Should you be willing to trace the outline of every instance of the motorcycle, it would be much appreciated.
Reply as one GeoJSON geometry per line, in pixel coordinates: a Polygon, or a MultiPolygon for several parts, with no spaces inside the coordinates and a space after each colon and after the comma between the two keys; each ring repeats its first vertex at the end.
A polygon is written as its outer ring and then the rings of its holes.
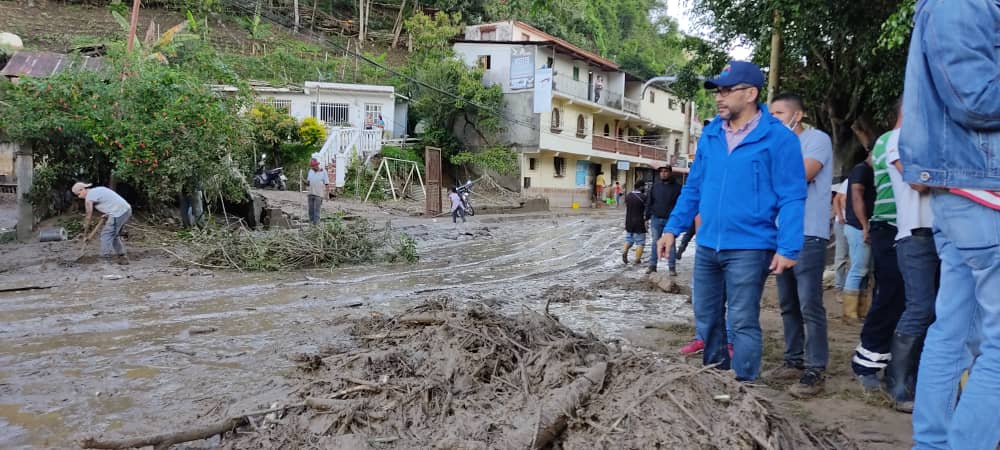
{"type": "Polygon", "coordinates": [[[278,190],[285,190],[287,178],[283,173],[283,168],[279,167],[265,171],[265,164],[266,154],[264,154],[258,163],[258,167],[253,178],[253,185],[257,188],[265,188],[272,187],[278,190]]]}
{"type": "Polygon", "coordinates": [[[475,212],[473,207],[470,201],[471,187],[473,183],[470,179],[464,184],[456,188],[456,190],[459,195],[462,202],[462,205],[465,211],[467,216],[474,216],[475,212]]]}

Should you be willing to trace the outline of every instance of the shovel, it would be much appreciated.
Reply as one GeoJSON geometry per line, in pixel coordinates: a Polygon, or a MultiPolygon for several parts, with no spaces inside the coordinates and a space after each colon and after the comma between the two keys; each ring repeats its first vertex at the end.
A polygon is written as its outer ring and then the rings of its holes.
{"type": "Polygon", "coordinates": [[[79,255],[73,260],[74,262],[80,260],[84,255],[88,243],[96,234],[99,229],[103,226],[105,221],[105,217],[103,215],[99,220],[95,226],[88,235],[84,237],[80,250],[79,255]]]}

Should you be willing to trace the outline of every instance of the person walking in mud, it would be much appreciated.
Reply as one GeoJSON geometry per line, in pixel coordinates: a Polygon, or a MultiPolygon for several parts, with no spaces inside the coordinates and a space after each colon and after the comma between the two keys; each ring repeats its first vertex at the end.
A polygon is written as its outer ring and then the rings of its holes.
{"type": "Polygon", "coordinates": [[[310,159],[310,169],[308,173],[306,183],[308,187],[308,214],[311,225],[319,225],[321,216],[321,206],[324,199],[328,194],[328,187],[330,183],[328,172],[323,170],[319,161],[315,158],[310,159]]]}
{"type": "Polygon", "coordinates": [[[645,186],[644,182],[640,181],[635,184],[635,188],[625,196],[626,210],[625,230],[626,234],[625,244],[622,256],[623,263],[627,265],[629,263],[628,254],[631,247],[635,244],[635,265],[640,264],[646,240],[647,229],[644,212],[645,208],[645,196],[643,192],[645,186]]]}
{"type": "Polygon", "coordinates": [[[466,222],[464,205],[462,204],[462,200],[455,187],[450,188],[449,198],[451,201],[451,208],[453,223],[457,223],[459,216],[464,224],[466,222]]]}
{"type": "Polygon", "coordinates": [[[734,369],[737,381],[753,381],[759,376],[763,346],[759,316],[762,291],[769,272],[779,275],[795,266],[803,245],[806,192],[806,181],[800,144],[797,136],[769,112],[766,105],[757,103],[765,79],[759,67],[749,62],[735,61],[727,65],[719,76],[705,82],[706,89],[712,89],[720,113],[703,131],[690,176],[657,244],[659,255],[665,255],[674,245],[675,237],[688,229],[697,213],[702,218],[695,258],[692,295],[697,332],[705,338],[703,363],[723,370],[734,369]],[[726,316],[732,327],[734,354],[730,359],[726,346],[726,316]]]}
{"type": "Polygon", "coordinates": [[[87,237],[89,230],[94,208],[105,216],[105,223],[100,235],[100,256],[109,263],[114,257],[118,263],[124,265],[128,264],[125,245],[121,239],[120,235],[125,225],[131,217],[132,213],[131,205],[113,190],[105,187],[93,187],[90,183],[77,182],[72,186],[71,190],[75,196],[85,201],[85,209],[86,213],[83,226],[83,235],[87,237]]]}
{"type": "MultiPolygon", "coordinates": [[[[672,176],[672,168],[668,166],[663,166],[658,168],[659,180],[652,185],[646,199],[645,216],[652,232],[653,246],[652,253],[646,273],[657,272],[658,260],[661,256],[668,256],[664,253],[658,253],[655,243],[659,240],[662,230],[675,206],[681,191],[681,186],[677,184],[672,176]]],[[[671,276],[676,276],[676,252],[672,245],[669,250],[668,267],[671,276]]]]}

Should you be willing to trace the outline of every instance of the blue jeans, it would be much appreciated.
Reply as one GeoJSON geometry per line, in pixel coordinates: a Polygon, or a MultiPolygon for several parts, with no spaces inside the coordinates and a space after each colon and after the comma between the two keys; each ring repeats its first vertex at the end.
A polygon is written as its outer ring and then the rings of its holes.
{"type": "MultiPolygon", "coordinates": [[[[652,254],[650,260],[649,267],[655,269],[658,263],[658,254],[656,242],[660,239],[668,219],[654,216],[650,220],[650,231],[652,235],[652,254]]],[[[671,246],[668,262],[668,268],[674,270],[676,266],[676,235],[674,245],[671,246]]]]}
{"type": "Polygon", "coordinates": [[[862,280],[867,276],[871,263],[871,250],[869,245],[863,241],[863,231],[846,224],[843,229],[849,245],[850,267],[843,288],[846,291],[859,291],[862,286],[862,280]]]}
{"type": "Polygon", "coordinates": [[[833,230],[833,234],[835,241],[835,255],[834,259],[835,281],[835,289],[843,289],[850,264],[849,259],[849,245],[846,238],[844,229],[847,225],[840,223],[834,219],[833,230]]]}
{"type": "Polygon", "coordinates": [[[762,336],[759,318],[761,296],[774,252],[766,250],[730,250],[716,251],[706,246],[697,246],[694,268],[694,283],[697,287],[692,293],[696,322],[705,339],[703,363],[707,365],[718,363],[721,370],[727,370],[732,366],[738,381],[752,381],[759,375],[762,353],[762,336]],[[731,362],[726,347],[726,315],[731,323],[733,337],[734,355],[731,362]]]}
{"type": "Polygon", "coordinates": [[[1000,429],[997,425],[996,405],[1000,403],[1000,276],[1000,213],[953,194],[936,192],[932,202],[935,219],[934,236],[941,262],[941,283],[935,306],[937,317],[928,330],[920,362],[913,419],[915,449],[995,449],[1000,439],[1000,429]],[[964,370],[971,367],[971,372],[964,391],[958,401],[959,381],[964,370]]]}
{"type": "Polygon", "coordinates": [[[896,249],[899,267],[904,282],[905,292],[905,308],[896,326],[896,333],[908,336],[924,336],[934,319],[934,303],[937,292],[939,267],[940,263],[937,253],[933,236],[930,233],[930,229],[924,229],[913,235],[896,241],[896,249]]]}
{"type": "Polygon", "coordinates": [[[320,223],[321,213],[321,207],[323,199],[319,196],[310,194],[308,197],[308,211],[310,223],[313,225],[317,225],[320,223]]]}
{"type": "Polygon", "coordinates": [[[823,287],[822,283],[828,240],[810,236],[806,236],[797,264],[789,271],[777,276],[777,289],[783,324],[785,343],[784,361],[795,366],[825,370],[829,355],[826,312],[823,302],[823,287]]]}
{"type": "Polygon", "coordinates": [[[117,217],[107,217],[105,224],[100,233],[100,253],[102,257],[108,258],[114,255],[121,256],[126,254],[125,246],[120,237],[121,232],[131,216],[131,209],[129,211],[117,217]]]}

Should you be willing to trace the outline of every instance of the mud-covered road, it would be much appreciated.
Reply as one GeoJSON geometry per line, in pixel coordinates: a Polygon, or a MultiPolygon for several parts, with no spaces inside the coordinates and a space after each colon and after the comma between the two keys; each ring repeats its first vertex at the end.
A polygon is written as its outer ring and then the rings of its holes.
{"type": "MultiPolygon", "coordinates": [[[[352,267],[335,270],[269,274],[253,274],[178,267],[169,257],[149,249],[123,269],[60,261],[75,259],[79,250],[75,243],[40,245],[37,250],[49,262],[7,271],[0,276],[0,448],[69,448],[79,436],[109,432],[124,435],[154,433],[175,428],[203,416],[217,418],[288,400],[296,367],[288,356],[316,351],[327,345],[352,345],[345,331],[347,319],[370,314],[393,314],[422,299],[447,295],[456,300],[484,302],[511,311],[524,307],[543,310],[546,297],[564,300],[548,308],[574,329],[614,338],[652,321],[686,321],[691,312],[685,298],[651,290],[641,278],[642,267],[621,265],[621,212],[605,211],[597,214],[563,217],[477,218],[459,227],[445,221],[410,220],[404,229],[418,239],[421,259],[417,265],[352,267]]],[[[31,253],[4,245],[5,258],[31,258],[31,253]]],[[[686,258],[680,271],[688,273],[686,258]]]]}

